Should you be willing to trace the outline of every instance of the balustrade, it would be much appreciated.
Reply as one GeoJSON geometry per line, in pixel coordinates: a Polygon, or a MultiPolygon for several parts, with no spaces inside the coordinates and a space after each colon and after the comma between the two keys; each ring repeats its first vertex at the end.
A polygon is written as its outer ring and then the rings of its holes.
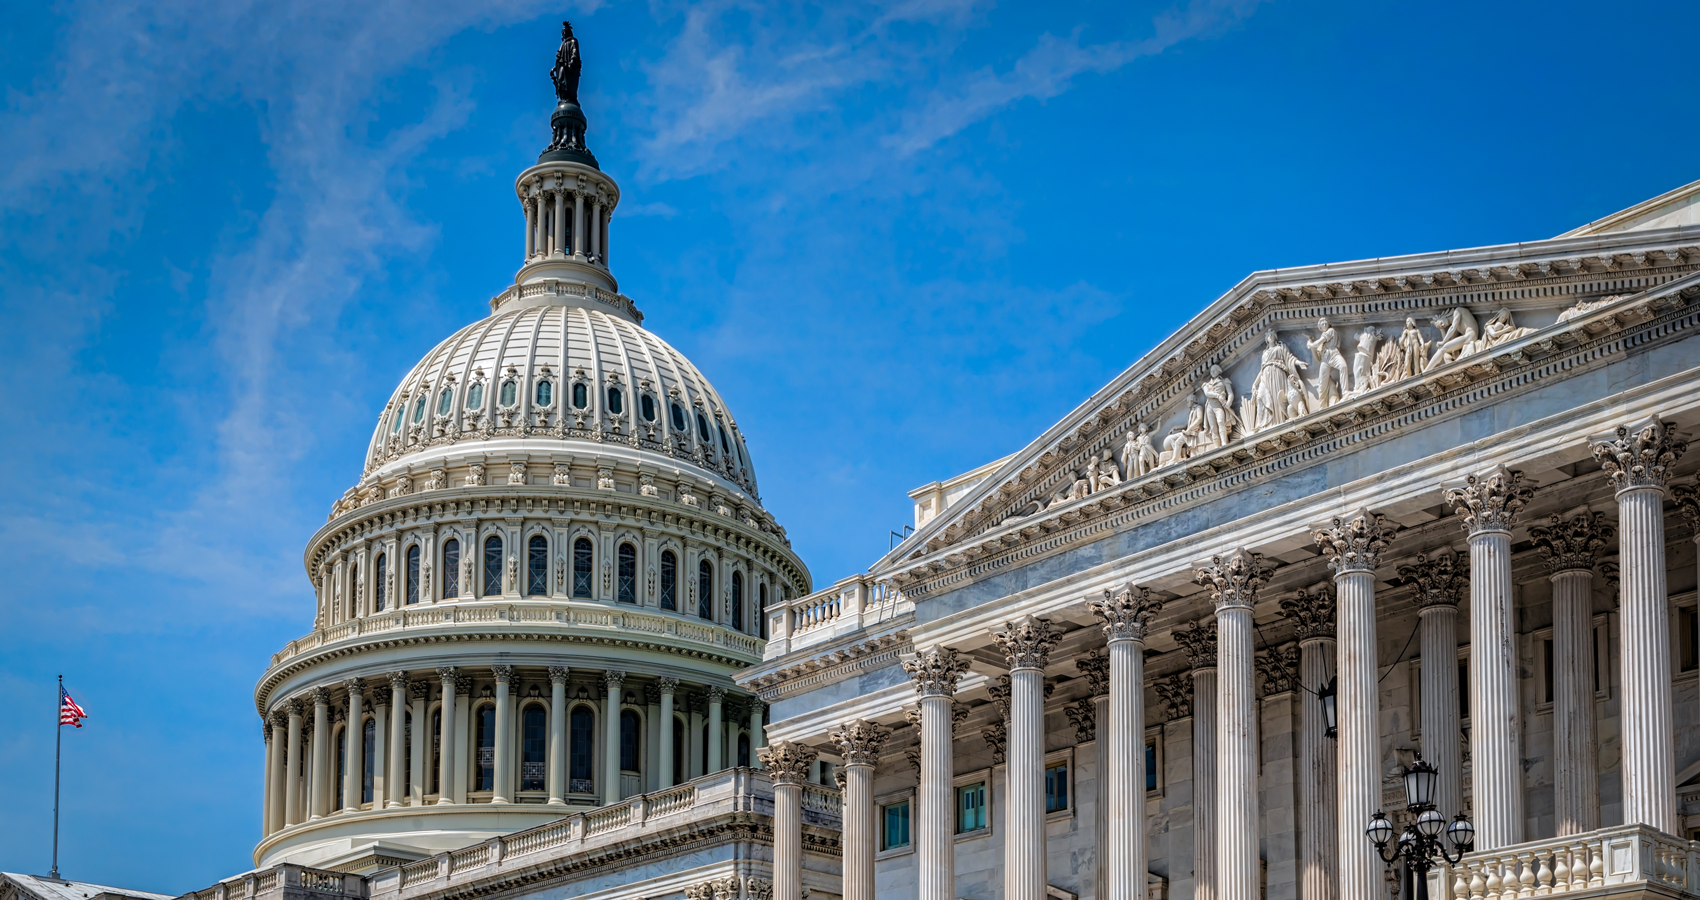
{"type": "MultiPolygon", "coordinates": [[[[1644,825],[1628,825],[1466,855],[1459,863],[1436,873],[1432,883],[1447,890],[1451,900],[1500,900],[1579,893],[1615,887],[1632,888],[1649,885],[1687,893],[1700,875],[1700,843],[1677,838],[1644,825]]],[[[1447,900],[1445,896],[1435,895],[1431,900],[1447,900]]]]}

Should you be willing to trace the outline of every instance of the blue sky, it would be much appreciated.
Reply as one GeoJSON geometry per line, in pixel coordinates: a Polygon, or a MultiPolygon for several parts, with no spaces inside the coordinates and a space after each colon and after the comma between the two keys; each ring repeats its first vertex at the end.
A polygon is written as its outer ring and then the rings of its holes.
{"type": "Polygon", "coordinates": [[[481,315],[518,266],[522,228],[511,180],[544,146],[552,97],[546,74],[563,15],[583,39],[590,145],[624,190],[611,256],[623,290],[718,385],[747,433],[765,498],[822,585],[867,567],[912,514],[906,490],[1015,451],[1251,270],[1547,237],[1699,177],[1690,45],[1700,14],[1694,3],[1261,2],[1257,0],[1012,4],[910,0],[887,5],[592,4],[111,0],[103,3],[13,4],[0,30],[0,334],[6,338],[0,393],[0,538],[11,574],[0,616],[0,870],[48,869],[54,675],[61,672],[93,718],[67,739],[63,872],[75,878],[177,894],[245,869],[258,831],[263,745],[250,691],[269,654],[310,627],[311,597],[299,553],[334,501],[356,478],[376,415],[401,375],[440,338],[481,315]]]}

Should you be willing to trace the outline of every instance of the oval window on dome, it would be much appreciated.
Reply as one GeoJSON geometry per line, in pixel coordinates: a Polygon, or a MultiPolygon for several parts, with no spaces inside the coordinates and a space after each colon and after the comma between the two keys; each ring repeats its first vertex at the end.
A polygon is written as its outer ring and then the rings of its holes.
{"type": "Polygon", "coordinates": [[[423,421],[427,402],[427,397],[423,394],[416,399],[413,417],[413,422],[417,424],[423,421]]]}
{"type": "Polygon", "coordinates": [[[699,410],[696,415],[696,419],[700,440],[706,444],[711,439],[706,417],[699,410]]]}
{"type": "Polygon", "coordinates": [[[404,411],[405,406],[395,412],[392,424],[392,434],[400,433],[405,417],[404,411]]]}
{"type": "Polygon", "coordinates": [[[656,419],[656,405],[653,396],[643,393],[640,397],[640,411],[644,420],[648,422],[654,422],[656,419]]]}
{"type": "Polygon", "coordinates": [[[437,411],[437,415],[448,415],[452,406],[452,398],[453,392],[452,388],[445,387],[440,393],[437,411]]]}
{"type": "Polygon", "coordinates": [[[730,455],[731,449],[724,427],[717,423],[716,427],[723,453],[730,455]]]}
{"type": "Polygon", "coordinates": [[[545,380],[538,382],[535,393],[536,397],[536,404],[541,407],[549,407],[552,403],[552,382],[545,380]]]}
{"type": "Polygon", "coordinates": [[[623,393],[616,387],[609,386],[607,394],[607,403],[609,412],[615,415],[619,415],[623,413],[623,393]]]}
{"type": "Polygon", "coordinates": [[[681,433],[687,431],[687,425],[685,413],[682,407],[679,404],[675,403],[671,405],[671,418],[673,430],[681,433]]]}
{"type": "Polygon", "coordinates": [[[575,383],[572,387],[572,405],[576,408],[581,410],[587,408],[588,404],[588,391],[587,387],[583,382],[575,383]]]}
{"type": "Polygon", "coordinates": [[[512,380],[506,380],[501,384],[499,396],[499,401],[502,406],[506,407],[510,407],[515,405],[517,401],[517,383],[512,380]]]}
{"type": "Polygon", "coordinates": [[[482,397],[484,386],[482,382],[474,382],[469,388],[466,402],[469,409],[477,409],[482,407],[482,397]]]}

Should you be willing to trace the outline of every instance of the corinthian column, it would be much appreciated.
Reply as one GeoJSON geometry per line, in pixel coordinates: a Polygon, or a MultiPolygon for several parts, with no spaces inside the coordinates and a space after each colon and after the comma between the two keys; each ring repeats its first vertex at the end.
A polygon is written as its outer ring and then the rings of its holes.
{"type": "Polygon", "coordinates": [[[385,808],[400,807],[408,790],[406,774],[406,725],[409,691],[409,683],[405,672],[393,672],[388,675],[392,694],[393,706],[388,747],[389,758],[385,786],[387,795],[383,798],[375,798],[375,806],[382,803],[385,808]]]}
{"type": "Polygon", "coordinates": [[[327,814],[329,794],[330,730],[329,714],[330,692],[328,688],[318,687],[310,691],[314,706],[313,730],[310,741],[311,767],[308,819],[317,819],[327,814]]]}
{"type": "MultiPolygon", "coordinates": [[[[1109,681],[1111,676],[1108,647],[1081,654],[1075,658],[1075,666],[1087,680],[1090,699],[1079,701],[1079,705],[1090,704],[1090,739],[1094,742],[1095,800],[1094,832],[1095,886],[1094,897],[1109,897],[1108,870],[1112,863],[1108,836],[1109,828],[1111,746],[1109,681]]],[[[1070,712],[1071,718],[1079,726],[1078,713],[1070,712]]],[[[1135,816],[1135,820],[1143,824],[1143,816],[1135,816]]],[[[1088,609],[1095,601],[1088,601],[1088,609]]]]}
{"type": "Polygon", "coordinates": [[[762,759],[774,786],[774,826],[773,900],[802,900],[802,791],[812,765],[818,757],[817,750],[787,741],[779,741],[763,751],[762,759]]]}
{"type": "Polygon", "coordinates": [[[1581,510],[1567,519],[1553,514],[1549,526],[1530,528],[1537,550],[1548,562],[1553,590],[1553,646],[1552,650],[1554,775],[1555,814],[1558,836],[1586,833],[1598,827],[1598,770],[1595,744],[1592,621],[1592,571],[1598,551],[1604,548],[1615,532],[1602,513],[1581,510]]]}
{"type": "Polygon", "coordinates": [[[1111,900],[1143,900],[1146,896],[1146,858],[1143,649],[1146,632],[1163,603],[1145,588],[1130,585],[1116,595],[1106,590],[1103,600],[1089,601],[1088,608],[1102,623],[1108,646],[1108,728],[1100,710],[1097,717],[1101,764],[1097,779],[1108,788],[1100,792],[1104,814],[1103,867],[1106,896],[1111,900]]]}
{"type": "MultiPolygon", "coordinates": [[[[437,669],[441,682],[441,702],[440,713],[441,725],[439,739],[439,799],[436,805],[452,805],[454,801],[453,777],[455,770],[456,732],[455,697],[458,680],[457,671],[454,667],[442,667],[437,669]]],[[[420,779],[422,784],[426,784],[422,765],[420,779]]]]}
{"type": "Polygon", "coordinates": [[[267,787],[269,798],[267,831],[271,833],[282,829],[285,825],[288,790],[287,762],[290,758],[289,717],[280,710],[274,710],[270,717],[272,750],[270,758],[267,787]]]}
{"type": "Polygon", "coordinates": [[[552,666],[547,669],[551,683],[551,699],[548,718],[549,737],[547,748],[547,770],[546,780],[549,805],[564,805],[567,770],[566,688],[570,669],[565,666],[552,666]]]}
{"type": "Polygon", "coordinates": [[[659,719],[659,785],[663,788],[672,787],[675,783],[675,767],[673,734],[675,726],[673,711],[676,693],[679,682],[677,678],[663,677],[658,681],[660,706],[659,719]]]}
{"type": "Polygon", "coordinates": [[[1381,864],[1372,845],[1363,836],[1363,829],[1380,806],[1379,731],[1374,570],[1394,528],[1380,515],[1366,510],[1338,518],[1314,530],[1314,536],[1335,574],[1338,651],[1337,713],[1339,874],[1340,896],[1345,900],[1368,900],[1381,897],[1381,864]]]}
{"type": "Polygon", "coordinates": [[[921,771],[916,800],[918,824],[917,834],[918,900],[954,900],[954,790],[953,786],[952,705],[957,682],[968,666],[948,647],[938,647],[902,663],[918,690],[921,721],[921,771]]]}
{"type": "MultiPolygon", "coordinates": [[[[512,667],[505,665],[492,666],[495,683],[495,727],[492,804],[505,804],[510,803],[512,766],[512,729],[509,709],[511,689],[512,667]]],[[[445,785],[444,792],[449,790],[445,785]]]]}
{"type": "Polygon", "coordinates": [[[1522,745],[1517,693],[1514,615],[1511,577],[1510,532],[1515,517],[1532,496],[1533,488],[1523,483],[1522,474],[1499,466],[1480,476],[1473,475],[1447,489],[1444,497],[1462,517],[1469,536],[1471,600],[1471,649],[1470,706],[1472,721],[1471,750],[1477,850],[1494,850],[1523,841],[1522,745]]]}
{"type": "Polygon", "coordinates": [[[615,804],[621,799],[620,776],[621,772],[620,759],[621,715],[623,683],[625,671],[605,671],[604,678],[606,697],[604,716],[604,773],[603,804],[615,804]]]}
{"type": "Polygon", "coordinates": [[[717,686],[708,688],[708,722],[707,769],[710,773],[719,771],[724,768],[724,756],[723,752],[725,743],[723,725],[723,707],[726,690],[717,686]]]}
{"type": "Polygon", "coordinates": [[[1217,799],[1218,871],[1216,896],[1221,900],[1259,900],[1259,863],[1258,768],[1253,613],[1258,591],[1272,569],[1262,556],[1240,548],[1195,567],[1195,580],[1210,589],[1216,612],[1218,640],[1217,799]]]}
{"type": "Polygon", "coordinates": [[[1656,415],[1634,427],[1620,426],[1613,434],[1597,437],[1592,451],[1613,482],[1619,509],[1620,545],[1620,600],[1622,676],[1623,787],[1625,824],[1646,824],[1670,834],[1680,833],[1675,802],[1675,776],[1665,539],[1662,507],[1670,469],[1687,448],[1687,442],[1656,415]]]}
{"type": "Polygon", "coordinates": [[[839,747],[844,763],[843,826],[844,842],[842,876],[843,900],[875,900],[875,858],[878,838],[873,793],[873,780],[879,755],[890,735],[889,731],[873,723],[856,720],[831,733],[828,737],[839,747]]]}
{"type": "Polygon", "coordinates": [[[1324,585],[1281,601],[1282,614],[1295,622],[1300,652],[1301,714],[1298,768],[1299,896],[1305,900],[1334,900],[1338,895],[1338,817],[1336,748],[1334,739],[1328,737],[1319,691],[1328,682],[1336,650],[1336,605],[1333,585],[1324,585]]]}
{"type": "Polygon", "coordinates": [[[1005,897],[1009,900],[1043,900],[1047,894],[1044,763],[1044,670],[1049,654],[1061,637],[1051,622],[1028,615],[992,635],[1010,665],[1010,708],[1007,753],[1008,833],[1005,839],[1005,897]]]}
{"type": "Polygon", "coordinates": [[[1195,621],[1173,632],[1172,636],[1185,652],[1189,663],[1192,686],[1193,744],[1193,862],[1194,900],[1214,900],[1218,897],[1217,788],[1218,773],[1217,732],[1218,705],[1217,664],[1217,620],[1195,621]]]}
{"type": "Polygon", "coordinates": [[[1420,677],[1422,752],[1423,758],[1437,769],[1436,807],[1444,817],[1463,813],[1461,730],[1459,716],[1457,666],[1457,606],[1469,586],[1468,570],[1455,551],[1448,547],[1436,551],[1433,555],[1418,554],[1415,566],[1400,567],[1399,576],[1415,583],[1419,617],[1421,665],[1420,677]]]}
{"type": "Polygon", "coordinates": [[[358,812],[361,801],[364,769],[363,704],[364,679],[356,677],[344,681],[346,691],[347,725],[345,731],[344,782],[341,786],[343,797],[343,811],[350,814],[358,812]]]}

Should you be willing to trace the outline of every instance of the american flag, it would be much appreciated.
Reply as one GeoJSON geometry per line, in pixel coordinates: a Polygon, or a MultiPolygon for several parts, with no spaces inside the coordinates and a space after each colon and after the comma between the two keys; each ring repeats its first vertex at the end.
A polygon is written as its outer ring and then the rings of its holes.
{"type": "Polygon", "coordinates": [[[61,726],[69,724],[78,728],[82,727],[82,719],[87,717],[86,713],[61,686],[60,722],[61,726]]]}

